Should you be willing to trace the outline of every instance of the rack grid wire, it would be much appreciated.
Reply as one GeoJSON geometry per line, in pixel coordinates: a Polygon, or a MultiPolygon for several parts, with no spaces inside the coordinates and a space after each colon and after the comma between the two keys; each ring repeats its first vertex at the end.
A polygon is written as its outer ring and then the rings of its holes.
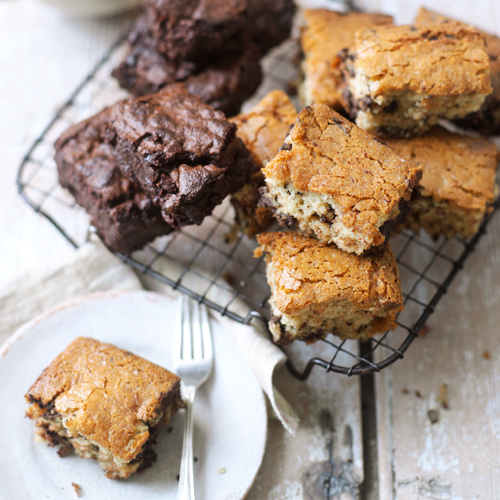
{"type": "MultiPolygon", "coordinates": [[[[270,292],[266,281],[264,260],[252,258],[256,243],[241,235],[234,238],[228,238],[233,221],[233,210],[227,200],[198,226],[185,227],[168,236],[162,237],[129,256],[117,253],[118,257],[139,271],[188,295],[240,323],[248,324],[255,318],[267,323],[269,311],[266,305],[270,292]],[[252,308],[250,313],[242,315],[239,298],[252,308]]],[[[363,345],[351,340],[340,340],[331,335],[312,348],[303,344],[300,349],[311,349],[311,356],[300,370],[289,362],[289,370],[299,379],[306,379],[314,366],[320,366],[328,372],[337,372],[351,376],[379,371],[402,357],[431,314],[485,231],[488,223],[500,205],[498,197],[490,215],[484,220],[478,233],[467,242],[459,238],[432,240],[422,232],[418,236],[405,230],[390,240],[400,270],[405,308],[397,317],[397,330],[374,337],[363,345]]],[[[71,125],[128,96],[111,77],[111,71],[123,58],[127,48],[123,39],[116,43],[60,109],[25,156],[19,169],[17,183],[20,194],[33,209],[48,219],[75,248],[85,243],[91,230],[87,214],[59,184],[53,153],[53,144],[60,134],[71,125]]],[[[255,96],[245,104],[243,110],[249,109],[270,91],[275,89],[290,90],[290,84],[297,81],[299,49],[297,42],[290,39],[272,52],[262,61],[264,80],[255,96]]]]}

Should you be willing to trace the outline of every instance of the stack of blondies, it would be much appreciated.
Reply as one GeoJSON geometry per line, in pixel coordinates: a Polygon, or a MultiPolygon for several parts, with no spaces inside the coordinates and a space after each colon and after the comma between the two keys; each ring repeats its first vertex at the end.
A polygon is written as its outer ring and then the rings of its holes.
{"type": "Polygon", "coordinates": [[[404,308],[397,263],[388,243],[390,235],[405,226],[418,233],[422,227],[431,237],[472,237],[494,202],[497,150],[494,144],[478,135],[451,132],[437,123],[444,119],[482,133],[500,133],[500,40],[468,26],[421,9],[414,26],[393,26],[390,16],[360,13],[341,14],[324,10],[306,10],[302,39],[304,79],[299,93],[305,107],[294,121],[289,101],[281,94],[279,104],[269,96],[251,114],[235,118],[240,136],[264,167],[233,199],[239,227],[251,236],[259,231],[257,256],[266,253],[268,281],[272,291],[270,302],[272,316],[270,328],[276,343],[285,344],[297,339],[311,342],[332,333],[342,338],[364,338],[396,328],[396,314],[404,308]],[[262,144],[264,135],[278,129],[269,116],[293,124],[277,154],[259,152],[254,144],[262,144]],[[272,217],[292,232],[263,233],[272,217]],[[261,126],[253,136],[247,130],[258,114],[269,130],[261,126]],[[257,190],[261,199],[254,208],[257,190]]]}

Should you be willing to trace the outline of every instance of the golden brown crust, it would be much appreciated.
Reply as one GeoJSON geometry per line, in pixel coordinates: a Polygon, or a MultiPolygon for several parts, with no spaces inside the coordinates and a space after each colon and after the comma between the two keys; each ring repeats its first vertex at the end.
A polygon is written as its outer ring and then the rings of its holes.
{"type": "Polygon", "coordinates": [[[340,13],[323,9],[304,10],[304,16],[306,23],[301,36],[302,49],[305,56],[303,67],[307,78],[308,96],[311,101],[328,105],[338,110],[342,108],[341,104],[342,92],[340,86],[342,82],[342,76],[339,67],[341,60],[337,54],[343,49],[350,47],[354,42],[354,34],[359,28],[392,23],[392,17],[387,15],[362,13],[354,12],[347,14],[340,13]]]}
{"type": "MultiPolygon", "coordinates": [[[[266,95],[250,112],[241,114],[229,120],[238,126],[237,134],[249,150],[256,162],[263,167],[275,156],[282,144],[291,126],[297,118],[297,113],[287,94],[280,90],[275,90],[266,95]]],[[[260,196],[258,191],[264,184],[264,176],[260,170],[250,178],[250,182],[232,196],[231,200],[236,212],[237,223],[233,231],[242,230],[248,237],[252,238],[257,234],[267,229],[274,221],[271,210],[267,208],[257,206],[260,196]]]]}
{"type": "Polygon", "coordinates": [[[277,308],[284,314],[294,313],[313,304],[324,304],[335,300],[349,301],[358,305],[360,310],[367,310],[375,306],[378,310],[397,311],[404,309],[398,268],[389,245],[382,254],[374,256],[360,256],[342,251],[334,246],[330,246],[315,239],[308,238],[292,232],[286,233],[264,233],[257,236],[260,247],[256,249],[255,256],[260,256],[265,250],[272,261],[274,272],[274,281],[276,285],[275,297],[277,308]]]}
{"type": "Polygon", "coordinates": [[[290,127],[295,121],[297,117],[297,113],[287,94],[280,90],[275,90],[266,95],[250,112],[241,114],[229,120],[238,126],[237,134],[251,153],[254,159],[263,166],[276,155],[284,140],[288,132],[290,127]]]}
{"type": "Polygon", "coordinates": [[[286,141],[291,146],[284,149],[269,163],[263,171],[266,178],[293,184],[296,190],[331,195],[340,206],[343,213],[338,213],[345,227],[353,228],[366,234],[374,235],[375,245],[383,243],[385,239],[379,232],[376,224],[381,214],[389,214],[397,208],[402,199],[408,200],[421,175],[421,169],[414,164],[405,160],[380,140],[369,133],[360,129],[327,106],[320,104],[313,104],[300,112],[299,116],[286,141]]]}
{"type": "Polygon", "coordinates": [[[33,418],[43,415],[45,405],[53,406],[56,412],[69,418],[64,424],[68,429],[96,443],[112,453],[114,457],[126,462],[133,460],[140,452],[149,435],[147,427],[139,424],[154,421],[160,418],[161,404],[168,394],[179,391],[180,378],[169,371],[144,359],[109,344],[102,343],[93,339],[81,337],[71,343],[42,373],[25,396],[28,402],[34,403],[27,415],[33,418]]]}
{"type": "Polygon", "coordinates": [[[381,26],[359,30],[355,36],[355,56],[354,67],[366,74],[369,79],[377,81],[377,85],[372,85],[369,96],[373,99],[388,93],[403,91],[436,96],[450,96],[484,94],[491,93],[489,62],[483,37],[477,30],[456,22],[411,26],[381,26]]]}
{"type": "Polygon", "coordinates": [[[424,171],[420,183],[420,191],[423,196],[431,196],[435,201],[445,200],[453,203],[466,210],[480,210],[485,211],[488,205],[492,203],[494,198],[495,174],[497,166],[497,148],[493,143],[485,139],[475,138],[452,133],[440,127],[436,127],[422,136],[409,139],[395,139],[387,140],[388,145],[395,149],[401,156],[421,166],[424,171]]]}
{"type": "MultiPolygon", "coordinates": [[[[484,38],[486,45],[486,51],[489,57],[492,90],[493,89],[492,95],[495,99],[500,101],[500,38],[480,30],[478,30],[479,32],[484,38]]],[[[416,24],[424,25],[433,23],[448,22],[459,22],[442,15],[428,10],[423,7],[421,7],[416,19],[416,24]]],[[[460,23],[464,25],[466,23],[460,23]]]]}

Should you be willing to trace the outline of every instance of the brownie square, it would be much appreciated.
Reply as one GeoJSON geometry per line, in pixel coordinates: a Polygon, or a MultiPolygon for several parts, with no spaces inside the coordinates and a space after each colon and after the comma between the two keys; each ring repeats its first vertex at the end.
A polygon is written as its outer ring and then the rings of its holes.
{"type": "MultiPolygon", "coordinates": [[[[277,154],[291,126],[297,118],[297,113],[287,94],[280,90],[269,92],[250,112],[241,114],[229,120],[238,126],[237,133],[261,168],[277,154]]],[[[260,170],[252,176],[247,184],[231,197],[231,202],[235,210],[236,225],[231,230],[235,232],[241,231],[251,238],[268,228],[274,221],[271,209],[258,206],[260,199],[259,189],[265,185],[264,176],[260,170]]]]}
{"type": "MultiPolygon", "coordinates": [[[[500,38],[480,30],[480,32],[486,42],[486,51],[488,55],[490,64],[491,83],[493,91],[486,99],[479,111],[472,113],[461,119],[455,120],[458,125],[464,128],[476,131],[485,135],[500,135],[500,38]]],[[[416,24],[424,24],[445,22],[454,22],[451,19],[421,7],[416,20],[416,24]]]]}
{"type": "Polygon", "coordinates": [[[224,112],[228,117],[237,114],[243,102],[253,94],[262,80],[262,73],[258,59],[258,52],[255,46],[249,45],[244,52],[228,55],[207,61],[195,63],[169,59],[156,50],[156,42],[149,28],[148,19],[144,16],[139,18],[129,38],[130,47],[129,52],[120,65],[112,71],[121,86],[137,96],[156,92],[167,86],[176,82],[183,82],[189,92],[199,96],[202,101],[224,112]]]}
{"type": "Polygon", "coordinates": [[[248,40],[246,28],[249,22],[248,4],[247,0],[229,0],[222,2],[218,0],[185,0],[181,2],[174,0],[145,0],[144,5],[159,52],[171,59],[198,61],[218,55],[241,51],[248,40]]]}
{"type": "Polygon", "coordinates": [[[158,236],[169,234],[174,229],[165,222],[158,207],[154,206],[151,199],[145,192],[123,175],[117,162],[113,148],[102,140],[106,129],[110,124],[110,110],[107,109],[97,115],[79,124],[70,127],[57,141],[55,145],[56,152],[55,156],[61,185],[69,190],[77,203],[87,211],[91,217],[91,223],[97,230],[106,245],[116,251],[126,254],[143,247],[147,243],[158,236]]]}
{"type": "Polygon", "coordinates": [[[161,208],[163,217],[173,228],[193,224],[200,224],[225,197],[241,188],[250,176],[259,168],[244,145],[236,135],[236,126],[226,120],[224,114],[201,102],[199,98],[191,94],[180,84],[168,87],[159,93],[122,101],[110,108],[112,126],[106,130],[106,142],[114,147],[123,173],[134,183],[139,185],[152,199],[153,203],[161,208]]]}
{"type": "Polygon", "coordinates": [[[464,117],[480,108],[491,91],[489,59],[485,49],[484,39],[478,31],[459,23],[451,22],[421,26],[382,26],[362,29],[355,34],[355,46],[344,54],[344,66],[343,73],[346,83],[345,102],[357,125],[366,130],[382,135],[407,137],[425,130],[437,123],[438,119],[454,119],[464,117]]]}
{"type": "Polygon", "coordinates": [[[384,244],[390,235],[402,221],[413,190],[418,183],[422,173],[420,167],[404,159],[379,139],[355,126],[326,105],[314,104],[300,112],[296,121],[277,156],[263,169],[266,185],[262,191],[264,203],[272,207],[280,224],[294,228],[305,236],[315,237],[327,243],[333,243],[344,251],[359,254],[384,244]]]}
{"type": "Polygon", "coordinates": [[[269,300],[272,316],[269,326],[275,343],[284,345],[298,339],[309,342],[324,338],[331,333],[344,339],[365,338],[396,328],[396,314],[403,309],[403,299],[397,265],[389,245],[381,255],[357,256],[321,242],[292,232],[282,233],[265,233],[258,236],[259,247],[255,253],[257,257],[266,252],[266,275],[272,294],[269,300]]]}
{"type": "Polygon", "coordinates": [[[422,226],[434,239],[442,234],[448,238],[458,235],[464,238],[469,238],[475,234],[486,214],[490,213],[496,192],[495,179],[498,157],[496,146],[488,140],[470,137],[450,132],[440,127],[436,127],[420,137],[408,139],[393,139],[386,142],[405,158],[410,159],[422,168],[423,173],[418,192],[411,200],[411,210],[405,224],[417,233],[422,226]]]}
{"type": "Polygon", "coordinates": [[[324,9],[304,10],[305,25],[302,30],[301,41],[304,58],[302,65],[304,79],[299,90],[303,104],[308,105],[314,102],[328,105],[338,111],[342,110],[342,73],[340,69],[341,59],[339,55],[340,50],[353,46],[355,32],[360,28],[392,23],[392,16],[354,12],[346,14],[324,9]]]}
{"type": "Polygon", "coordinates": [[[26,415],[36,421],[38,437],[49,445],[58,448],[58,455],[63,456],[73,451],[83,458],[93,458],[98,460],[107,477],[112,479],[125,478],[152,465],[157,458],[153,448],[160,428],[168,422],[177,409],[183,406],[180,394],[180,378],[169,371],[129,352],[93,339],[81,337],[71,343],[41,374],[25,396],[29,406],[26,415]]]}

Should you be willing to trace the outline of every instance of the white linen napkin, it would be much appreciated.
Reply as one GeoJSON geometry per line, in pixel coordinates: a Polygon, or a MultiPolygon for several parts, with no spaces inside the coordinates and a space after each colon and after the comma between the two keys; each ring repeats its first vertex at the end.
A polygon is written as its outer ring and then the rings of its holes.
{"type": "MultiPolygon", "coordinates": [[[[118,290],[136,290],[144,288],[175,297],[179,296],[177,292],[153,279],[141,275],[142,284],[132,269],[109,252],[100,241],[88,243],[75,252],[74,256],[59,268],[44,272],[26,275],[0,292],[0,345],[23,324],[42,312],[68,300],[97,291],[118,290]]],[[[262,388],[269,398],[271,406],[287,431],[293,434],[297,431],[299,420],[296,414],[284,397],[274,388],[273,379],[275,369],[286,361],[286,356],[269,338],[263,325],[256,319],[251,325],[243,325],[221,315],[217,312],[211,311],[225,327],[243,356],[247,360],[262,388]]],[[[237,313],[245,317],[250,309],[241,299],[237,304],[237,313]]],[[[168,274],[169,263],[165,261],[160,272],[168,274]]]]}

